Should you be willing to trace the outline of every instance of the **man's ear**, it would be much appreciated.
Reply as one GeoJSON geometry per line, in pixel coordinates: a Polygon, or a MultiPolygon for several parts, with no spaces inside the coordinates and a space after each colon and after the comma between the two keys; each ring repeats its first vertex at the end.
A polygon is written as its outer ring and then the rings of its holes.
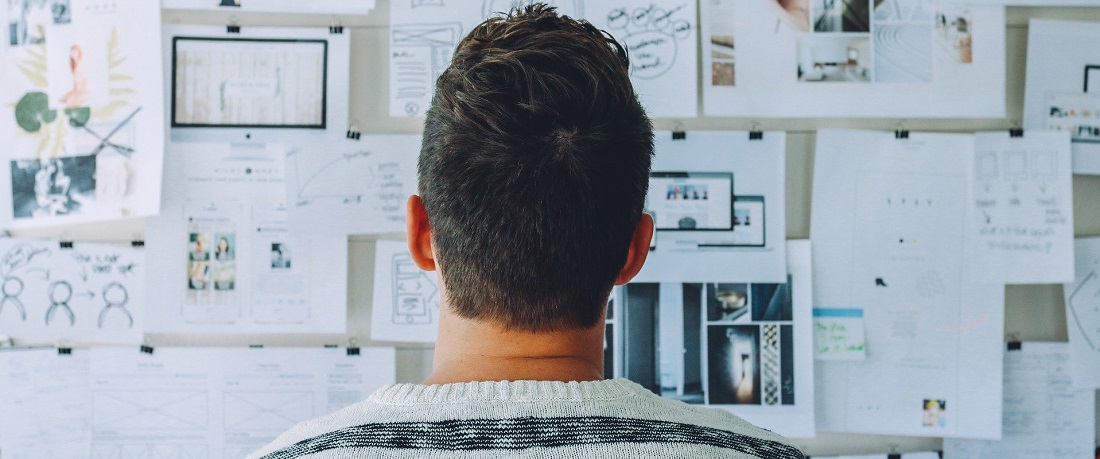
{"type": "Polygon", "coordinates": [[[643,212],[635,229],[629,245],[626,261],[620,273],[615,281],[615,285],[624,285],[634,278],[641,269],[649,253],[651,239],[653,235],[654,222],[650,214],[643,212]]]}
{"type": "Polygon", "coordinates": [[[406,219],[408,248],[412,259],[419,268],[426,271],[434,271],[436,267],[432,246],[430,225],[423,202],[419,196],[414,194],[410,196],[407,202],[406,219]]]}

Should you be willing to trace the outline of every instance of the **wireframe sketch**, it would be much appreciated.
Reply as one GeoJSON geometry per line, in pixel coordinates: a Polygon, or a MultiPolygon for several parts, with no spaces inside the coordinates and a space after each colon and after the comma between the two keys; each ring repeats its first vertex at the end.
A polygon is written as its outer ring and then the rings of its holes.
{"type": "Polygon", "coordinates": [[[168,459],[204,459],[211,458],[208,445],[180,444],[162,444],[158,445],[148,444],[92,444],[92,459],[126,459],[145,458],[168,459]]]}
{"type": "Polygon", "coordinates": [[[92,339],[104,342],[127,342],[140,338],[139,314],[135,308],[134,289],[143,281],[143,261],[140,249],[99,244],[77,244],[63,249],[58,242],[7,240],[0,240],[0,250],[6,249],[0,263],[0,334],[38,339],[92,339]]]}
{"type": "Polygon", "coordinates": [[[411,117],[421,116],[430,101],[435,82],[450,63],[453,51],[464,31],[460,22],[429,24],[395,24],[391,26],[391,90],[393,101],[403,107],[404,114],[411,117]]]}
{"type": "Polygon", "coordinates": [[[174,42],[176,57],[173,68],[175,84],[172,89],[172,126],[273,126],[325,128],[325,115],[327,40],[281,40],[277,39],[228,41],[202,38],[177,37],[174,42]]]}
{"type": "Polygon", "coordinates": [[[611,11],[607,16],[608,31],[617,37],[627,49],[630,56],[631,77],[642,79],[653,79],[662,76],[675,66],[680,47],[691,45],[695,35],[691,21],[694,17],[687,17],[695,11],[689,10],[686,3],[666,11],[653,4],[643,8],[618,8],[611,11]]]}
{"type": "Polygon", "coordinates": [[[1100,275],[1095,270],[1091,270],[1069,296],[1066,301],[1069,314],[1067,318],[1070,326],[1078,329],[1088,345],[1093,351],[1100,352],[1100,300],[1100,275]]]}
{"type": "Polygon", "coordinates": [[[223,405],[224,424],[227,430],[254,431],[265,431],[277,434],[310,417],[315,413],[313,395],[311,391],[225,391],[223,405]]]}
{"type": "Polygon", "coordinates": [[[392,319],[394,324],[429,324],[433,322],[434,314],[438,313],[439,306],[438,289],[435,280],[419,269],[413,262],[410,255],[406,253],[400,253],[393,256],[393,312],[392,319]]]}
{"type": "Polygon", "coordinates": [[[93,426],[95,430],[134,430],[138,431],[177,430],[191,430],[200,431],[207,428],[209,420],[207,393],[203,391],[154,390],[142,391],[94,391],[92,395],[93,414],[93,426]]]}

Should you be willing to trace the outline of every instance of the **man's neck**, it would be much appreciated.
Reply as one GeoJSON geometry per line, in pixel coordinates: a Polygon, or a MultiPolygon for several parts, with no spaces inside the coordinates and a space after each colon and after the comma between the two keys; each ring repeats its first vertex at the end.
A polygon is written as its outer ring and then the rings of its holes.
{"type": "Polygon", "coordinates": [[[467,319],[456,316],[443,306],[441,310],[439,333],[434,356],[433,373],[423,384],[442,384],[484,381],[510,381],[525,380],[548,381],[595,381],[603,378],[603,350],[604,328],[601,319],[596,326],[585,329],[578,328],[536,333],[506,329],[497,323],[467,319]]]}

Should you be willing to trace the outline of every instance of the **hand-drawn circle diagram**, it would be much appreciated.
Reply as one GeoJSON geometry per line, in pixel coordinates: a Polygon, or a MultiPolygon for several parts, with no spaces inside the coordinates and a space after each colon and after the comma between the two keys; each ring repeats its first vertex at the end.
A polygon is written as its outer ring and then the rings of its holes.
{"type": "Polygon", "coordinates": [[[632,77],[642,79],[654,79],[663,75],[675,66],[677,59],[679,42],[693,37],[693,27],[689,21],[678,16],[686,16],[683,6],[668,10],[652,5],[633,9],[617,8],[610,11],[607,17],[608,30],[628,50],[632,77]]]}
{"type": "Polygon", "coordinates": [[[102,292],[102,297],[105,302],[105,306],[101,311],[98,317],[98,328],[102,329],[109,311],[114,309],[125,315],[128,321],[128,327],[132,329],[134,322],[133,316],[126,307],[129,299],[128,290],[121,284],[117,282],[111,282],[105,286],[102,292]]]}
{"type": "Polygon", "coordinates": [[[558,15],[568,16],[579,19],[584,17],[584,0],[483,0],[482,17],[486,18],[499,13],[506,13],[514,8],[527,6],[537,2],[547,3],[547,5],[556,7],[558,15]]]}
{"type": "Polygon", "coordinates": [[[5,305],[11,304],[19,311],[21,320],[26,321],[26,311],[24,306],[18,295],[23,293],[25,286],[24,282],[20,278],[8,276],[3,279],[3,283],[0,289],[4,295],[0,301],[0,311],[1,313],[5,305]]]}
{"type": "Polygon", "coordinates": [[[75,325],[75,316],[68,302],[72,299],[73,293],[73,287],[66,281],[62,280],[51,283],[48,289],[48,296],[51,304],[46,313],[45,322],[48,326],[57,310],[63,310],[69,319],[71,327],[75,325]]]}

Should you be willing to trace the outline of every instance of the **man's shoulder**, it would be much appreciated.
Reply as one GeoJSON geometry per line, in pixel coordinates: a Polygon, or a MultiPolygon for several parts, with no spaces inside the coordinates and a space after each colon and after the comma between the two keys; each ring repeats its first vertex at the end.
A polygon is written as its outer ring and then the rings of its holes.
{"type": "Polygon", "coordinates": [[[690,405],[657,397],[632,383],[617,382],[625,391],[591,392],[579,397],[525,396],[513,390],[505,398],[482,392],[472,396],[411,402],[407,397],[399,399],[380,397],[379,393],[411,389],[395,386],[381,390],[367,400],[325,417],[300,424],[251,457],[269,459],[340,457],[342,450],[350,457],[383,456],[392,457],[488,457],[507,456],[552,457],[584,454],[646,456],[665,451],[681,457],[704,456],[708,457],[801,459],[803,455],[781,436],[755,426],[726,411],[690,405]]]}

